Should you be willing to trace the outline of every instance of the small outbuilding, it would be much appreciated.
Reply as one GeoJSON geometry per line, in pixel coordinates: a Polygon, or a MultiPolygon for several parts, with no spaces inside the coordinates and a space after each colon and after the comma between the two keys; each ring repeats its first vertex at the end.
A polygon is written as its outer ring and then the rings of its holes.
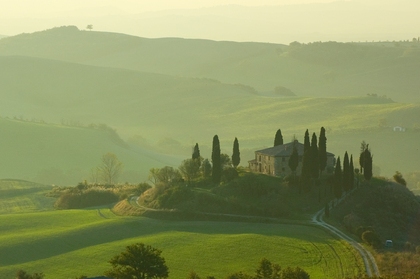
{"type": "Polygon", "coordinates": [[[392,248],[393,246],[393,241],[391,240],[386,240],[385,245],[386,248],[392,248]]]}
{"type": "Polygon", "coordinates": [[[406,130],[406,128],[401,126],[394,126],[393,129],[394,132],[405,132],[406,130]]]}

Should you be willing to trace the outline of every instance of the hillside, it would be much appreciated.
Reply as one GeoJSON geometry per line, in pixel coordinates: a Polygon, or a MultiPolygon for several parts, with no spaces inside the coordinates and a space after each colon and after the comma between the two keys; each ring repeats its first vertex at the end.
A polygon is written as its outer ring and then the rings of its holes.
{"type": "Polygon", "coordinates": [[[0,152],[2,156],[0,163],[0,178],[16,178],[48,184],[69,185],[75,185],[85,179],[90,180],[90,170],[100,164],[101,157],[108,152],[115,153],[123,163],[125,173],[121,176],[120,181],[140,182],[146,178],[150,166],[157,166],[177,164],[179,159],[151,152],[143,149],[130,147],[126,145],[107,129],[76,127],[38,123],[20,120],[15,120],[0,118],[0,127],[3,135],[0,140],[0,152]]]}
{"type": "Polygon", "coordinates": [[[0,41],[0,55],[19,55],[45,58],[106,67],[115,67],[177,76],[209,78],[232,84],[240,83],[248,85],[265,94],[272,93],[277,86],[283,86],[300,96],[311,96],[322,97],[363,96],[370,94],[385,95],[399,102],[420,102],[416,89],[420,84],[415,74],[420,70],[418,43],[388,43],[364,44],[342,43],[317,43],[301,45],[292,44],[288,46],[278,44],[221,42],[205,40],[171,38],[149,39],[114,33],[80,31],[75,27],[69,26],[6,38],[0,41]]]}
{"type": "MultiPolygon", "coordinates": [[[[359,144],[363,139],[370,143],[375,155],[375,161],[389,177],[396,171],[417,171],[415,162],[419,151],[415,148],[418,135],[420,104],[395,103],[383,97],[315,98],[289,98],[261,96],[247,86],[225,84],[209,79],[186,78],[140,72],[131,70],[98,67],[45,59],[9,56],[0,58],[1,114],[6,117],[66,124],[87,125],[91,123],[104,123],[116,129],[123,137],[145,149],[152,149],[158,152],[177,154],[185,158],[190,156],[191,148],[198,141],[204,157],[210,157],[211,138],[217,133],[221,139],[223,152],[230,153],[233,140],[236,136],[240,140],[243,164],[254,157],[253,150],[271,145],[275,129],[281,128],[286,141],[296,135],[300,141],[306,129],[318,133],[321,125],[327,129],[329,150],[338,155],[346,150],[354,154],[358,153],[359,144]],[[408,128],[407,133],[394,133],[391,128],[398,125],[408,128]],[[400,146],[390,150],[389,146],[400,146]],[[401,140],[408,144],[401,145],[401,140]]],[[[154,165],[145,163],[145,173],[154,165]]]]}

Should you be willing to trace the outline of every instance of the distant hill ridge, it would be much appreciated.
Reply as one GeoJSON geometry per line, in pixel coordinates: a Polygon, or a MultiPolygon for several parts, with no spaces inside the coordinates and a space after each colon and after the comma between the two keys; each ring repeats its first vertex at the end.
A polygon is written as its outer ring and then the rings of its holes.
{"type": "Polygon", "coordinates": [[[232,84],[244,84],[252,87],[261,92],[273,92],[276,87],[281,86],[286,87],[299,96],[362,96],[369,94],[385,95],[397,101],[412,102],[419,102],[420,98],[417,93],[420,81],[415,74],[420,71],[420,53],[417,48],[418,44],[412,42],[400,44],[388,43],[357,44],[347,43],[332,43],[292,44],[288,46],[279,44],[259,43],[239,43],[235,42],[172,38],[149,39],[115,33],[88,31],[82,31],[73,26],[66,26],[29,34],[24,34],[2,39],[0,43],[0,55],[19,55],[37,57],[107,67],[120,68],[178,76],[190,77],[209,78],[232,84]]]}

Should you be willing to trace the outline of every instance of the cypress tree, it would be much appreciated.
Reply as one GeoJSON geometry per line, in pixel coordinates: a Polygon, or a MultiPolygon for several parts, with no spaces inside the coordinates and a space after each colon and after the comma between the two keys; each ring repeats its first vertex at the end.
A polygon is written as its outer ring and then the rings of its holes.
{"type": "Polygon", "coordinates": [[[311,163],[311,174],[312,178],[316,178],[315,179],[319,177],[319,160],[318,153],[317,138],[315,133],[313,133],[311,141],[310,157],[311,163]]]}
{"type": "Polygon", "coordinates": [[[319,147],[318,151],[319,167],[320,173],[323,174],[321,173],[325,170],[327,163],[327,158],[326,143],[327,139],[325,133],[325,129],[326,128],[322,127],[321,128],[318,145],[319,147]]]}
{"type": "Polygon", "coordinates": [[[372,174],[373,162],[373,157],[369,149],[370,148],[366,148],[363,155],[364,159],[364,170],[363,175],[364,173],[364,178],[369,181],[372,177],[373,173],[372,174]]]}
{"type": "Polygon", "coordinates": [[[274,146],[283,145],[283,137],[280,129],[278,129],[275,135],[274,144],[274,146]]]}
{"type": "Polygon", "coordinates": [[[240,153],[238,140],[235,136],[235,139],[233,145],[232,163],[235,169],[239,165],[240,161],[240,153]]]}
{"type": "Polygon", "coordinates": [[[290,157],[289,158],[288,165],[291,170],[293,174],[293,183],[295,182],[296,170],[298,166],[299,162],[299,157],[297,148],[296,144],[297,142],[298,141],[294,140],[293,145],[293,149],[290,157]]]}
{"type": "Polygon", "coordinates": [[[351,187],[350,184],[350,166],[349,159],[347,151],[346,151],[344,156],[343,165],[343,180],[342,178],[343,184],[343,188],[345,192],[349,191],[351,187]]]}
{"type": "Polygon", "coordinates": [[[195,160],[200,158],[200,152],[198,143],[196,143],[196,145],[194,147],[192,155],[192,159],[195,160]]]}
{"type": "Polygon", "coordinates": [[[221,173],[222,171],[221,167],[220,144],[219,139],[217,135],[216,134],[213,138],[212,151],[212,179],[214,183],[219,184],[221,179],[221,173]]]}
{"type": "Polygon", "coordinates": [[[353,161],[353,158],[351,154],[350,161],[350,189],[353,189],[354,187],[354,182],[355,176],[354,178],[355,173],[353,161]]]}
{"type": "Polygon", "coordinates": [[[305,151],[310,149],[310,144],[309,133],[308,128],[305,133],[304,140],[304,152],[307,152],[305,151]]]}
{"type": "Polygon", "coordinates": [[[340,157],[338,157],[336,164],[334,175],[334,186],[333,184],[334,194],[337,199],[339,199],[342,195],[342,171],[341,166],[340,157]]]}
{"type": "Polygon", "coordinates": [[[307,129],[305,133],[304,146],[304,151],[302,163],[302,168],[300,180],[301,180],[301,186],[300,191],[303,186],[306,190],[310,190],[310,181],[312,177],[312,171],[311,146],[309,140],[309,133],[307,129]]]}
{"type": "Polygon", "coordinates": [[[363,173],[364,167],[365,158],[364,160],[364,153],[367,148],[368,150],[368,143],[367,145],[365,141],[362,141],[360,151],[359,161],[360,169],[360,173],[364,174],[363,173]]]}

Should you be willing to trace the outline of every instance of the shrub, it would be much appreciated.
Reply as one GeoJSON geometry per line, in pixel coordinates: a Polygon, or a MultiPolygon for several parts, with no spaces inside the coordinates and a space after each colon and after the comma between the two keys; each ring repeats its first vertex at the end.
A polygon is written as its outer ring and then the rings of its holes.
{"type": "Polygon", "coordinates": [[[362,240],[369,245],[370,245],[374,247],[378,247],[380,244],[380,239],[378,235],[374,232],[369,230],[367,231],[365,231],[362,235],[362,240]]]}

